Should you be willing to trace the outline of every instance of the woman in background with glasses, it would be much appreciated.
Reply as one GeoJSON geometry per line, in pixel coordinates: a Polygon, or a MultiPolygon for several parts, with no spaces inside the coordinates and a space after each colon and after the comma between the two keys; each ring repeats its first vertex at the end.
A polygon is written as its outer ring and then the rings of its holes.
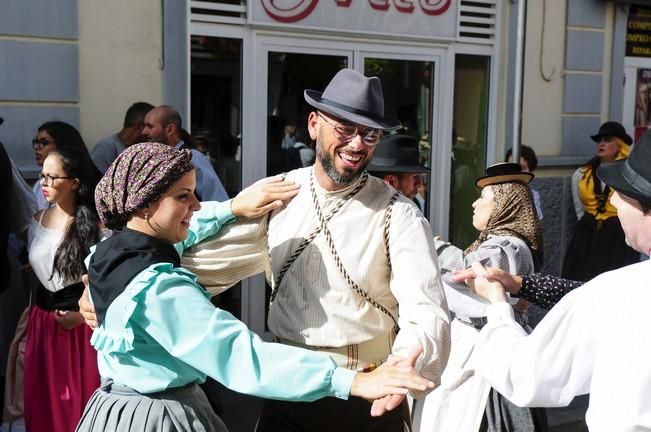
{"type": "MultiPolygon", "coordinates": [[[[72,148],[77,149],[82,152],[88,152],[80,133],[70,124],[60,121],[50,121],[41,125],[38,129],[37,135],[32,141],[32,147],[34,151],[36,164],[43,166],[44,161],[50,152],[62,148],[72,148]]],[[[33,190],[37,200],[38,210],[50,206],[43,194],[43,190],[39,181],[34,184],[33,190]]],[[[101,177],[101,173],[98,170],[97,175],[101,177]]]]}
{"type": "MultiPolygon", "coordinates": [[[[40,283],[34,293],[30,311],[25,353],[24,390],[25,424],[28,431],[70,432],[75,428],[87,401],[99,383],[96,354],[90,343],[91,332],[78,311],[77,302],[83,290],[81,275],[87,272],[83,261],[100,236],[99,220],[94,203],[94,190],[100,177],[78,133],[70,135],[67,144],[80,143],[79,149],[72,145],[58,145],[56,149],[49,148],[49,143],[36,151],[37,163],[42,155],[39,151],[47,148],[48,154],[42,161],[42,170],[38,182],[48,206],[35,214],[28,231],[29,262],[40,283]]],[[[55,131],[77,132],[71,126],[54,121],[65,126],[55,131]]],[[[39,131],[39,140],[53,137],[44,129],[39,131]]]]}

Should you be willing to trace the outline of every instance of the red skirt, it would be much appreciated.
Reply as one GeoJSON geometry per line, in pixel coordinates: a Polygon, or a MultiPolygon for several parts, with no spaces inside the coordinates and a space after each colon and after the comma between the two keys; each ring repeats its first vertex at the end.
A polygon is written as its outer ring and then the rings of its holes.
{"type": "Polygon", "coordinates": [[[53,312],[48,312],[34,305],[30,312],[26,344],[24,368],[24,409],[26,430],[32,432],[69,432],[74,431],[86,404],[92,394],[99,385],[99,375],[97,365],[97,353],[90,344],[91,330],[84,323],[68,331],[57,324],[53,312]]]}

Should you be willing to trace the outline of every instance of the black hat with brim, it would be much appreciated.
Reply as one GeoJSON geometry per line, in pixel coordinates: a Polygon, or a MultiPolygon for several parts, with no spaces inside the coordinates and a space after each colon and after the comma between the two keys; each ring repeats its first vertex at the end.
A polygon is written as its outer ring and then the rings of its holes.
{"type": "Polygon", "coordinates": [[[604,137],[615,137],[620,139],[628,145],[632,144],[633,140],[630,135],[627,134],[625,128],[620,123],[613,121],[608,121],[601,125],[597,134],[591,136],[592,140],[597,143],[604,137]]]}
{"type": "Polygon", "coordinates": [[[384,138],[378,145],[373,158],[367,168],[370,173],[428,173],[430,169],[420,164],[419,147],[418,139],[406,135],[394,134],[384,138]]]}
{"type": "Polygon", "coordinates": [[[398,120],[384,115],[384,99],[380,79],[376,77],[367,77],[353,69],[341,69],[332,79],[323,92],[308,89],[303,92],[306,102],[318,110],[332,115],[340,119],[372,128],[388,130],[400,129],[401,124],[398,120]]]}
{"type": "Polygon", "coordinates": [[[509,182],[519,182],[527,185],[534,177],[533,173],[523,172],[519,164],[508,162],[502,162],[490,166],[486,168],[486,175],[477,179],[475,183],[478,188],[482,188],[490,185],[509,182]]]}
{"type": "Polygon", "coordinates": [[[598,177],[611,188],[623,194],[646,204],[651,204],[651,132],[646,132],[632,149],[627,159],[624,159],[601,164],[597,171],[598,177]]]}

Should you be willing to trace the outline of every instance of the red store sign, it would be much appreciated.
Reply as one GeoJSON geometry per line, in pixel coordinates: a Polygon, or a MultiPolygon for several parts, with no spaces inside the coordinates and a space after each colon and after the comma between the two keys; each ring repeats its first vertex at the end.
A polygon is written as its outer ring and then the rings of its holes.
{"type": "Polygon", "coordinates": [[[256,0],[250,3],[252,21],[259,22],[290,24],[305,27],[369,33],[398,34],[452,38],[456,36],[457,6],[458,0],[256,0]]]}

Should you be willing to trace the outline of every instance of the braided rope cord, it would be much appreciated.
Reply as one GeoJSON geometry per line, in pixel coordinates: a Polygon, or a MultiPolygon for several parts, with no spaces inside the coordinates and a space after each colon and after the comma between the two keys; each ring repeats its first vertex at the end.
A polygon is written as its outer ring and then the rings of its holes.
{"type": "Polygon", "coordinates": [[[354,281],[343,265],[337,251],[325,218],[317,198],[312,178],[310,180],[310,186],[313,202],[322,227],[323,232],[331,254],[339,271],[353,291],[354,291],[373,306],[391,318],[394,323],[394,331],[397,333],[398,326],[397,321],[388,309],[373,299],[357,284],[354,281]]]}
{"type": "Polygon", "coordinates": [[[400,194],[399,192],[396,192],[391,198],[388,204],[387,203],[387,208],[384,221],[384,234],[385,248],[386,256],[389,268],[391,268],[391,262],[389,246],[389,231],[392,213],[393,206],[397,199],[399,198],[400,194]]]}
{"type": "MultiPolygon", "coordinates": [[[[289,269],[296,260],[305,249],[316,237],[322,230],[323,225],[319,224],[308,236],[304,238],[297,248],[290,256],[281,269],[278,275],[273,281],[272,291],[270,295],[270,305],[274,301],[279,291],[281,282],[289,269]]],[[[368,173],[364,171],[360,183],[347,195],[340,201],[336,205],[325,218],[326,223],[332,219],[346,203],[364,187],[368,179],[368,173]]],[[[313,185],[312,174],[310,180],[311,190],[313,190],[313,185]]],[[[271,252],[269,248],[268,252],[270,261],[271,261],[271,252]]]]}

